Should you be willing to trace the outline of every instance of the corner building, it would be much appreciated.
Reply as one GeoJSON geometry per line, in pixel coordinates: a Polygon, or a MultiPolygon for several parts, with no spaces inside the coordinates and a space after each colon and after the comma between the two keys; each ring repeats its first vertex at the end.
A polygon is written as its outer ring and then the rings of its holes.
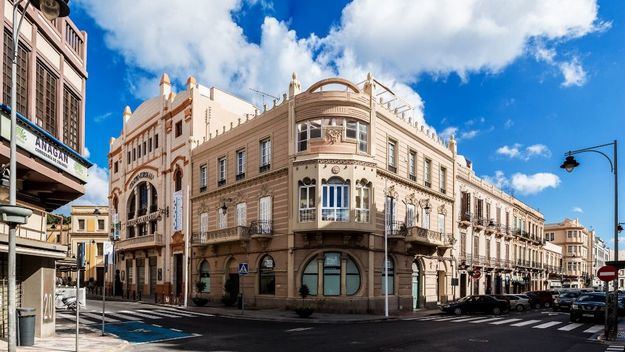
{"type": "Polygon", "coordinates": [[[185,239],[190,238],[188,218],[191,181],[191,150],[208,137],[208,130],[222,130],[231,125],[247,114],[254,114],[255,107],[217,88],[198,85],[193,77],[189,77],[185,89],[176,94],[172,89],[169,78],[165,73],[160,80],[160,94],[144,102],[133,111],[127,106],[123,113],[123,129],[119,137],[111,139],[109,156],[109,211],[113,230],[115,258],[114,275],[107,275],[108,286],[114,285],[115,293],[130,299],[155,300],[161,302],[180,302],[183,295],[188,270],[184,262],[186,248],[185,239]]]}
{"type": "Polygon", "coordinates": [[[286,94],[260,115],[245,118],[227,131],[211,128],[206,142],[193,150],[191,158],[192,182],[190,221],[192,228],[191,272],[189,293],[220,301],[227,289],[232,296],[243,291],[246,307],[291,307],[298,299],[298,291],[304,283],[324,311],[345,312],[384,312],[384,290],[388,289],[390,310],[409,310],[444,302],[451,298],[453,195],[453,169],[454,153],[439,137],[402,114],[398,96],[370,76],[361,85],[339,78],[330,78],[317,82],[304,91],[294,74],[286,94]],[[384,235],[388,236],[388,288],[384,283],[384,235]],[[240,263],[248,263],[250,273],[239,280],[237,268],[240,263]],[[198,293],[197,282],[205,283],[203,291],[198,293]]]}

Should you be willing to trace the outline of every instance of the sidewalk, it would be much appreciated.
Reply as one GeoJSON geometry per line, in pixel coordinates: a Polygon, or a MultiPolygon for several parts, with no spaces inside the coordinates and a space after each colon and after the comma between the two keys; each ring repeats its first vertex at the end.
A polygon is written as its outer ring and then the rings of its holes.
{"type": "MultiPolygon", "coordinates": [[[[125,350],[129,345],[126,341],[110,336],[102,336],[100,332],[90,329],[81,328],[79,339],[79,351],[88,351],[117,352],[125,350]]],[[[16,351],[31,351],[62,352],[75,351],[75,330],[70,328],[64,329],[57,328],[56,336],[43,339],[35,338],[35,346],[18,346],[16,351]]],[[[0,346],[0,351],[7,351],[7,345],[3,342],[0,346]]]]}
{"type": "MultiPolygon", "coordinates": [[[[191,305],[185,309],[202,313],[212,314],[216,316],[241,319],[286,322],[317,323],[351,324],[352,323],[361,323],[378,322],[425,316],[440,313],[439,309],[424,309],[413,312],[399,312],[389,316],[388,318],[382,315],[364,314],[340,314],[316,312],[309,318],[299,318],[294,311],[279,309],[246,309],[243,314],[240,309],[231,307],[217,306],[211,306],[199,307],[191,305]]],[[[178,306],[149,303],[143,304],[181,308],[178,306]]]]}

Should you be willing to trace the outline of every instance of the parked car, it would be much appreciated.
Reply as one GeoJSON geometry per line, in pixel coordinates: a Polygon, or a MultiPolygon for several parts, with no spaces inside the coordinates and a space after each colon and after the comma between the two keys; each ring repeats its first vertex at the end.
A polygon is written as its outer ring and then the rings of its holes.
{"type": "Polygon", "coordinates": [[[491,313],[496,315],[509,312],[510,307],[508,301],[504,300],[500,300],[494,297],[487,295],[475,295],[464,297],[457,301],[446,304],[441,306],[441,310],[447,313],[452,313],[458,315],[468,313],[491,313]]]}
{"type": "Polygon", "coordinates": [[[552,306],[554,302],[554,299],[551,291],[530,291],[525,293],[529,298],[529,302],[532,307],[537,308],[542,308],[540,307],[548,308],[552,306]]]}
{"type": "Polygon", "coordinates": [[[529,303],[529,298],[523,298],[518,295],[510,294],[497,294],[495,295],[491,295],[497,299],[508,301],[510,310],[515,310],[521,312],[525,310],[529,310],[531,307],[529,303]]]}
{"type": "Polygon", "coordinates": [[[570,311],[570,319],[572,322],[576,322],[584,318],[590,318],[597,321],[601,321],[605,318],[606,300],[606,293],[597,292],[595,293],[585,293],[579,296],[571,306],[570,311]]]}
{"type": "Polygon", "coordinates": [[[569,291],[560,294],[554,301],[553,308],[554,311],[563,310],[570,310],[572,303],[584,292],[580,291],[569,291]]]}

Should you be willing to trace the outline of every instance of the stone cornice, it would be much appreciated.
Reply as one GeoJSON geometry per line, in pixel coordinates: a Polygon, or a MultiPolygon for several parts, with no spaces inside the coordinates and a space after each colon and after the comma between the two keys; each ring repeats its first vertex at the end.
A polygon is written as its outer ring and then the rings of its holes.
{"type": "Polygon", "coordinates": [[[431,195],[431,196],[439,198],[453,203],[455,199],[451,196],[447,195],[436,192],[429,188],[420,185],[415,182],[409,180],[381,168],[377,168],[376,172],[379,175],[381,175],[391,179],[405,186],[414,188],[420,191],[431,195]]]}

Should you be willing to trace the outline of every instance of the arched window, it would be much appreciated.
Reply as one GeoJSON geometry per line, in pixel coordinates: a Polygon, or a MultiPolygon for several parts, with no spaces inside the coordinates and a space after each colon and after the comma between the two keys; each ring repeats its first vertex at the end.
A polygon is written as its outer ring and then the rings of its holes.
{"type": "Polygon", "coordinates": [[[117,214],[118,212],[118,197],[115,195],[113,198],[113,203],[114,213],[117,214]]]}
{"type": "Polygon", "coordinates": [[[354,260],[350,257],[338,252],[325,252],[323,258],[322,272],[319,272],[317,264],[318,262],[316,258],[308,262],[302,274],[302,283],[308,286],[311,295],[315,295],[319,294],[318,284],[322,274],[323,278],[322,296],[338,296],[342,295],[342,283],[345,282],[345,295],[354,295],[359,291],[361,283],[360,271],[354,260]]]}
{"type": "Polygon", "coordinates": [[[318,267],[317,260],[313,258],[307,265],[304,270],[302,277],[302,284],[307,286],[309,289],[310,295],[315,296],[317,295],[318,287],[318,267]]]}
{"type": "Polygon", "coordinates": [[[136,202],[135,191],[133,190],[130,194],[128,198],[127,207],[127,218],[129,219],[133,219],[135,215],[136,206],[136,202]]]}
{"type": "Polygon", "coordinates": [[[337,221],[344,222],[349,221],[349,202],[350,198],[349,193],[349,182],[336,177],[332,177],[328,181],[323,183],[322,188],[322,220],[327,221],[337,221]]]}
{"type": "Polygon", "coordinates": [[[149,185],[151,189],[151,200],[150,205],[151,203],[150,209],[150,213],[157,211],[158,207],[158,198],[156,188],[151,184],[149,184],[149,185]]]}
{"type": "Polygon", "coordinates": [[[208,261],[204,260],[203,260],[200,265],[200,277],[199,281],[205,284],[203,290],[200,292],[202,292],[210,293],[211,281],[208,261]]]}
{"type": "Polygon", "coordinates": [[[139,216],[147,214],[148,202],[148,185],[146,182],[142,182],[144,183],[140,183],[137,187],[137,189],[139,196],[139,216]]]}
{"type": "MultiPolygon", "coordinates": [[[[388,294],[390,295],[394,294],[394,264],[393,260],[389,257],[387,262],[388,278],[388,294]]],[[[386,294],[386,288],[387,286],[385,282],[385,271],[383,266],[381,274],[382,286],[382,294],[386,294]]]]}
{"type": "Polygon", "coordinates": [[[307,222],[316,221],[316,181],[307,177],[299,182],[299,222],[307,222]]]}
{"type": "Polygon", "coordinates": [[[259,274],[259,293],[262,294],[275,295],[275,273],[274,269],[275,263],[272,257],[266,254],[262,259],[260,263],[259,274]]]}
{"type": "Polygon", "coordinates": [[[180,169],[178,168],[177,168],[174,174],[174,177],[175,191],[179,191],[182,190],[182,173],[180,169]]]}

